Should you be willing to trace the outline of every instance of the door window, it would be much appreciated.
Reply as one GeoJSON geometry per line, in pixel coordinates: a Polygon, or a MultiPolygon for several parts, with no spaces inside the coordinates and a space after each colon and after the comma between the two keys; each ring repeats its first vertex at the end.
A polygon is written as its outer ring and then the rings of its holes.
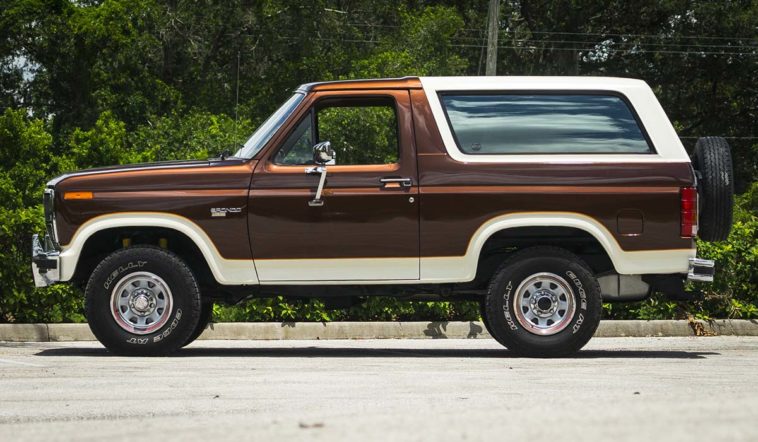
{"type": "Polygon", "coordinates": [[[313,164],[312,146],[319,142],[329,141],[336,154],[334,164],[339,165],[364,165],[391,164],[397,162],[399,149],[397,116],[394,100],[388,97],[352,98],[327,98],[318,102],[290,134],[274,157],[274,163],[285,165],[306,165],[313,164]]]}

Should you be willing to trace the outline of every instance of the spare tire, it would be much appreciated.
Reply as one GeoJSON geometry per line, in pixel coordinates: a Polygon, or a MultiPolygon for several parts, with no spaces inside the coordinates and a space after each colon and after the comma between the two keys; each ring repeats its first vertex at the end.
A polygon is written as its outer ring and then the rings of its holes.
{"type": "Polygon", "coordinates": [[[698,236],[704,241],[722,241],[727,239],[732,227],[734,190],[732,162],[729,143],[722,137],[701,137],[696,143],[692,159],[694,168],[698,171],[699,217],[698,236]]]}

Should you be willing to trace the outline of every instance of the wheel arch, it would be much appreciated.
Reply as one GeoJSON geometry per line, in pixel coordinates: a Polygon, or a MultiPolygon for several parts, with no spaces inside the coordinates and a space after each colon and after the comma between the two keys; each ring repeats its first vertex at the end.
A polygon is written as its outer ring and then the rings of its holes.
{"type": "Polygon", "coordinates": [[[143,231],[159,231],[170,232],[192,245],[202,258],[208,270],[217,283],[233,285],[259,283],[252,259],[246,260],[227,259],[222,257],[211,240],[202,228],[190,220],[175,214],[146,212],[131,212],[104,215],[92,219],[81,225],[68,244],[64,246],[60,255],[61,261],[61,281],[69,281],[81,270],[77,269],[82,262],[83,252],[92,247],[92,242],[105,232],[113,233],[143,231]]]}
{"type": "Polygon", "coordinates": [[[479,259],[488,242],[502,234],[516,232],[520,229],[531,228],[544,228],[569,229],[585,233],[599,244],[617,271],[624,265],[619,266],[620,252],[623,252],[613,236],[602,224],[590,217],[579,213],[563,212],[534,212],[502,215],[489,220],[481,226],[473,235],[467,251],[467,256],[474,256],[479,259]]]}
{"type": "Polygon", "coordinates": [[[485,240],[478,254],[478,258],[475,281],[478,286],[486,285],[495,271],[505,259],[525,249],[542,246],[548,246],[568,251],[581,258],[590,268],[594,274],[602,274],[615,271],[615,267],[607,250],[602,245],[598,239],[589,232],[575,227],[557,226],[535,226],[531,225],[505,228],[493,233],[485,240]]]}

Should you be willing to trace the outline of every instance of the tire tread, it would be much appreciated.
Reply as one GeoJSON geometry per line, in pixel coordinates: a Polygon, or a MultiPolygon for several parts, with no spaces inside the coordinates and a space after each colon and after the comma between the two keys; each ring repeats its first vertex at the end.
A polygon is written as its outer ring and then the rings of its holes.
{"type": "Polygon", "coordinates": [[[698,186],[702,197],[700,201],[699,237],[706,241],[722,241],[727,239],[731,229],[733,218],[732,212],[734,188],[733,177],[733,165],[729,145],[723,137],[703,137],[697,140],[694,153],[695,165],[702,177],[702,185],[698,186]]]}

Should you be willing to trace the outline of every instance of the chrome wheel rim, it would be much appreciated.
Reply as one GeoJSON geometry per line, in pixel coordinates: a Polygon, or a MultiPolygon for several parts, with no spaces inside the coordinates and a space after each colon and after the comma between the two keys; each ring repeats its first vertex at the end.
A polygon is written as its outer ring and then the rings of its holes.
{"type": "Polygon", "coordinates": [[[542,272],[527,277],[517,288],[513,308],[518,321],[524,329],[533,334],[544,336],[556,334],[566,328],[573,318],[576,308],[574,294],[568,282],[560,276],[552,273],[542,272]]]}
{"type": "Polygon", "coordinates": [[[173,299],[170,289],[163,279],[151,272],[135,272],[124,277],[116,284],[111,294],[111,309],[114,320],[124,330],[130,333],[142,335],[151,333],[161,328],[169,319],[173,303],[173,299]]]}

